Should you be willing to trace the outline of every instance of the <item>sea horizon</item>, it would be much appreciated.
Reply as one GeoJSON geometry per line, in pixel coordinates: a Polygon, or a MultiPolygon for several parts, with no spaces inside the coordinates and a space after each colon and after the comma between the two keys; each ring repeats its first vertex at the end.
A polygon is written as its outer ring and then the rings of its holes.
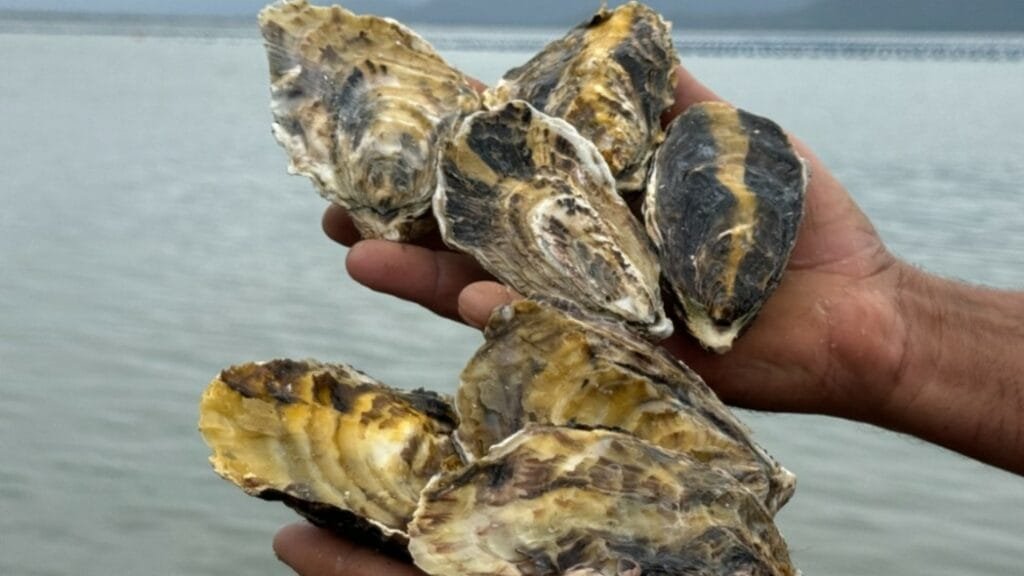
{"type": "MultiPolygon", "coordinates": [[[[672,37],[681,56],[724,57],[823,58],[897,60],[932,60],[1018,62],[1024,60],[1024,32],[987,32],[880,30],[814,30],[720,29],[675,29],[672,37]]],[[[259,39],[256,16],[201,16],[197,15],[0,10],[0,34],[17,34],[191,38],[214,40],[259,39]]],[[[441,51],[458,51],[486,49],[504,52],[535,51],[564,33],[564,28],[527,26],[459,25],[407,22],[408,26],[422,35],[441,51]]]]}

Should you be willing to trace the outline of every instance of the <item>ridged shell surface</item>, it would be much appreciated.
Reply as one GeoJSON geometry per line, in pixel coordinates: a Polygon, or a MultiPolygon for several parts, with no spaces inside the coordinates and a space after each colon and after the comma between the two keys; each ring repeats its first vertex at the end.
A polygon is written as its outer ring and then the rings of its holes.
{"type": "Polygon", "coordinates": [[[524,300],[495,311],[485,330],[486,341],[463,370],[455,403],[461,420],[456,435],[466,454],[481,458],[489,448],[530,424],[601,426],[621,430],[661,448],[677,451],[724,471],[738,480],[773,513],[792,496],[796,479],[753,442],[748,431],[696,374],[658,347],[619,330],[581,323],[550,307],[524,300]]]}
{"type": "Polygon", "coordinates": [[[654,338],[666,338],[673,330],[661,303],[658,260],[642,227],[615,190],[612,176],[598,151],[566,122],[543,114],[523,101],[513,101],[499,108],[470,115],[446,147],[433,208],[446,244],[471,255],[495,276],[525,296],[555,302],[584,316],[620,321],[654,338]]]}
{"type": "Polygon", "coordinates": [[[672,44],[670,26],[656,12],[638,2],[629,2],[613,10],[603,8],[590,19],[572,30],[564,37],[551,43],[525,64],[507,72],[502,80],[485,98],[489,105],[520,99],[551,115],[563,118],[578,129],[583,136],[595,144],[609,165],[621,192],[639,191],[643,188],[649,159],[663,136],[660,117],[672,104],[678,58],[672,44]]]}
{"type": "Polygon", "coordinates": [[[417,565],[431,575],[469,574],[511,576],[586,575],[593,576],[685,575],[702,576],[795,576],[785,544],[767,512],[749,491],[730,477],[678,453],[666,451],[620,432],[552,427],[533,427],[521,431],[463,470],[438,476],[427,486],[410,528],[410,551],[417,565]]]}
{"type": "Polygon", "coordinates": [[[433,474],[462,465],[450,437],[455,425],[455,414],[445,399],[429,391],[395,391],[347,366],[306,361],[276,360],[270,362],[243,364],[226,369],[210,383],[201,400],[199,429],[214,454],[209,458],[216,472],[252,495],[269,500],[281,500],[318,525],[346,532],[351,537],[404,554],[406,531],[422,489],[433,474]]]}
{"type": "Polygon", "coordinates": [[[803,211],[803,202],[808,176],[805,165],[780,127],[769,120],[721,103],[705,103],[692,106],[670,124],[665,142],[657,151],[644,205],[647,230],[659,249],[663,273],[691,333],[706,347],[721,353],[730,349],[733,341],[755,316],[779,282],[794,245],[803,211]]]}
{"type": "Polygon", "coordinates": [[[464,76],[445,62],[425,40],[397,22],[373,16],[358,16],[339,7],[315,7],[302,0],[291,0],[266,7],[259,18],[269,60],[275,135],[291,157],[290,171],[310,177],[323,197],[348,209],[363,236],[403,241],[432,226],[432,220],[425,217],[436,182],[437,160],[441,146],[461,116],[480,108],[480,98],[464,76]]]}

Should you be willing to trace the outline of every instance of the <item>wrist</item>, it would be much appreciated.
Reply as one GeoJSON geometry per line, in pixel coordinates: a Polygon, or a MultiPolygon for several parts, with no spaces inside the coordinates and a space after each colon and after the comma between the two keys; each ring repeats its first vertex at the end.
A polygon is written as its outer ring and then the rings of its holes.
{"type": "Polygon", "coordinates": [[[937,363],[940,359],[946,328],[943,309],[944,304],[938,279],[904,262],[899,262],[894,304],[904,335],[898,363],[892,370],[887,392],[879,398],[881,402],[877,406],[878,424],[897,431],[906,431],[908,417],[921,401],[930,399],[932,392],[929,387],[938,372],[937,363]]]}
{"type": "Polygon", "coordinates": [[[898,364],[892,369],[891,389],[879,396],[876,424],[898,431],[904,432],[1002,467],[1024,472],[1024,294],[971,286],[934,276],[902,263],[898,267],[896,306],[905,337],[898,364]]]}

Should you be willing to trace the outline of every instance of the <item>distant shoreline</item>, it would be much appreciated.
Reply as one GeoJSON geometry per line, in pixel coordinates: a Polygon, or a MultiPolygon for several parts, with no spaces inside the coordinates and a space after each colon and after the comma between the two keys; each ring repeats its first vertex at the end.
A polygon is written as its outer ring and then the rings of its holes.
{"type": "MultiPolygon", "coordinates": [[[[680,17],[673,21],[678,32],[730,30],[734,31],[822,33],[831,32],[858,33],[907,33],[1024,35],[1024,24],[1011,20],[978,25],[972,28],[964,28],[941,22],[927,25],[922,21],[902,19],[895,22],[891,20],[866,20],[853,13],[849,18],[811,19],[799,12],[788,14],[784,12],[766,15],[680,17]]],[[[21,22],[40,23],[44,22],[75,23],[91,22],[148,25],[169,25],[199,28],[241,28],[255,25],[256,14],[242,15],[154,14],[0,9],[0,23],[21,22]]],[[[515,25],[504,25],[498,22],[443,21],[435,18],[419,19],[413,15],[400,20],[413,28],[425,26],[474,29],[531,30],[550,28],[564,30],[566,26],[550,26],[531,22],[515,25]]]]}
{"type": "MultiPolygon", "coordinates": [[[[805,30],[677,29],[673,35],[678,50],[684,56],[760,58],[833,58],[842,59],[1024,62],[1024,32],[990,33],[858,30],[805,30]]],[[[211,40],[259,40],[259,32],[254,18],[225,17],[165,16],[117,14],[39,13],[0,11],[0,34],[26,34],[76,36],[124,36],[140,38],[197,38],[211,40]]],[[[465,25],[446,26],[433,23],[411,24],[441,51],[480,50],[535,52],[546,43],[564,34],[563,28],[473,26],[465,25]]]]}

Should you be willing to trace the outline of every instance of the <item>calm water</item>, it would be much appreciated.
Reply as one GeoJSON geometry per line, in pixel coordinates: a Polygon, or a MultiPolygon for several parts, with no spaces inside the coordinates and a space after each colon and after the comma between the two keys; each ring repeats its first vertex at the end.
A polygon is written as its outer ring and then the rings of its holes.
{"type": "MultiPolygon", "coordinates": [[[[295,517],[282,507],[253,500],[213,475],[195,427],[197,398],[210,377],[228,363],[281,356],[347,361],[395,385],[452,391],[461,366],[480,342],[479,334],[353,284],[344,273],[345,250],[325,240],[318,228],[323,205],[305,180],[284,175],[285,157],[270,136],[263,48],[254,40],[24,34],[1,34],[0,112],[0,386],[0,575],[108,574],[285,574],[269,549],[273,531],[295,517]]],[[[688,66],[729,99],[784,123],[814,146],[847,184],[896,252],[932,271],[1001,287],[1024,287],[1024,106],[1024,66],[1017,63],[691,57],[688,66]]],[[[797,496],[779,518],[798,564],[808,575],[1020,574],[1024,550],[1024,480],[885,430],[818,417],[744,413],[762,443],[801,478],[797,496]]],[[[454,63],[490,81],[528,54],[483,44],[445,52],[454,63]]]]}

